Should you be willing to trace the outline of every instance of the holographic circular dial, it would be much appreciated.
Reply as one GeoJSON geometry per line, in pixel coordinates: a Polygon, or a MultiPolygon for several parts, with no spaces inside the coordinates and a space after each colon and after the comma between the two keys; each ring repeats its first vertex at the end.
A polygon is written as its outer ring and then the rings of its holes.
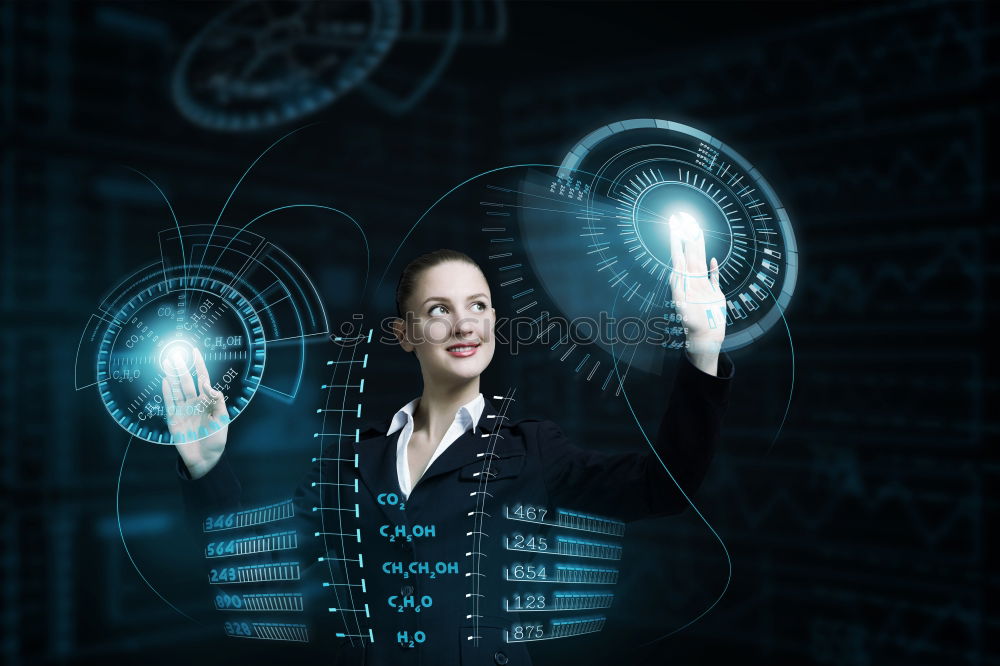
{"type": "MultiPolygon", "coordinates": [[[[123,304],[103,330],[98,353],[97,380],[102,401],[113,418],[133,436],[153,443],[173,444],[198,440],[234,419],[244,410],[259,386],[265,364],[265,341],[259,317],[247,299],[230,286],[215,279],[180,276],[170,279],[161,279],[122,300],[123,304]],[[195,349],[199,350],[204,359],[213,387],[224,395],[227,414],[201,431],[171,434],[167,426],[162,381],[178,382],[182,372],[191,374],[195,385],[195,349]]],[[[198,409],[197,403],[184,408],[198,409]]]]}
{"type": "Polygon", "coordinates": [[[707,257],[719,259],[720,283],[727,302],[727,333],[723,349],[735,349],[751,343],[775,323],[791,298],[797,275],[797,248],[789,219],[776,194],[758,170],[726,144],[696,129],[670,121],[643,119],[610,124],[586,136],[565,158],[558,173],[559,186],[587,205],[582,237],[586,242],[585,251],[594,257],[596,270],[607,273],[611,286],[620,287],[622,298],[645,312],[670,308],[670,219],[680,223],[675,228],[704,232],[707,257]]]}
{"type": "Polygon", "coordinates": [[[299,118],[328,105],[360,83],[387,53],[398,35],[402,12],[398,0],[354,0],[333,3],[297,0],[293,2],[244,2],[233,5],[214,19],[185,48],[175,68],[173,83],[174,100],[183,114],[193,122],[213,130],[246,131],[273,126],[299,118]]]}

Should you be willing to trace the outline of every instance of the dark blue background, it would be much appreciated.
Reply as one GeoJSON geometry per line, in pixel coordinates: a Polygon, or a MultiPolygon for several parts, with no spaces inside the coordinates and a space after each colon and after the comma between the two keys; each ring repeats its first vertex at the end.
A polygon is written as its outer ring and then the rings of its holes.
{"type": "MultiPolygon", "coordinates": [[[[211,222],[245,166],[273,140],[299,123],[321,122],[262,161],[226,214],[239,221],[285,202],[323,203],[350,211],[368,229],[377,267],[383,265],[418,214],[449,188],[482,170],[520,162],[557,162],[574,142],[599,125],[630,117],[660,117],[694,125],[731,144],[758,167],[782,196],[799,236],[800,280],[789,314],[798,371],[793,405],[782,436],[768,452],[788,391],[788,340],[779,329],[737,356],[738,379],[724,445],[697,500],[729,545],[735,570],[729,594],[705,620],[652,648],[637,649],[631,637],[670,630],[711,602],[726,578],[720,549],[691,514],[630,527],[629,579],[615,605],[623,621],[586,643],[588,652],[625,663],[1000,664],[996,523],[998,514],[994,355],[988,351],[987,322],[994,313],[997,178],[994,152],[999,19],[991,3],[802,4],[511,3],[505,38],[497,45],[463,45],[425,99],[405,115],[386,114],[356,92],[295,124],[235,135],[199,129],[181,117],[171,99],[169,79],[182,47],[226,4],[5,2],[0,9],[0,220],[0,429],[0,545],[0,661],[12,664],[119,662],[215,664],[249,658],[316,661],[299,647],[275,648],[224,638],[211,612],[196,541],[183,529],[170,449],[133,445],[123,476],[122,518],[132,553],[152,583],[181,608],[210,624],[191,623],[161,603],[139,579],[122,549],[115,520],[115,487],[127,437],[109,420],[94,390],[72,391],[78,334],[104,291],[133,268],[156,258],[155,233],[171,225],[158,194],[122,164],[149,173],[168,193],[183,223],[211,222]]],[[[568,379],[549,355],[529,354],[491,367],[487,391],[520,386],[522,415],[544,413],[589,446],[641,446],[620,401],[568,379]]],[[[303,472],[312,444],[301,416],[318,396],[305,395],[294,409],[260,397],[234,427],[233,441],[251,500],[275,500],[303,472]]],[[[324,216],[302,213],[275,238],[307,267],[333,313],[349,313],[363,262],[353,235],[324,216]]],[[[479,225],[442,214],[425,231],[438,246],[478,247],[479,225]]],[[[654,377],[636,409],[652,422],[663,398],[654,377]]],[[[403,64],[379,73],[387,81],[412,81],[422,73],[403,64]]],[[[416,395],[415,364],[398,396],[416,395]]]]}

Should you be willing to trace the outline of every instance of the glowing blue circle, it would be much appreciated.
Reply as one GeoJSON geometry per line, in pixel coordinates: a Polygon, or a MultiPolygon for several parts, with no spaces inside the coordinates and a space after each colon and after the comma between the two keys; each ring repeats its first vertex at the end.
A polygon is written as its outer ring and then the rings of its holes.
{"type": "Polygon", "coordinates": [[[247,406],[260,385],[266,358],[264,333],[257,313],[248,300],[229,285],[213,278],[178,276],[157,280],[115,300],[124,304],[110,316],[101,334],[97,363],[97,384],[102,402],[110,415],[121,427],[135,437],[157,444],[175,444],[196,441],[234,420],[247,406]],[[162,388],[163,380],[178,382],[188,375],[199,394],[185,405],[184,409],[203,410],[211,403],[198,384],[194,351],[197,347],[202,355],[214,389],[222,393],[226,406],[225,415],[210,422],[203,430],[172,433],[167,424],[167,409],[162,388]]]}
{"type": "Polygon", "coordinates": [[[760,171],[728,145],[697,129],[676,122],[654,119],[636,119],[609,124],[587,135],[564,157],[556,180],[587,204],[582,236],[587,241],[586,253],[595,259],[595,269],[612,274],[611,286],[622,291],[625,307],[636,302],[638,311],[668,314],[671,305],[667,280],[670,272],[669,217],[683,213],[694,216],[705,238],[706,256],[719,260],[721,285],[727,301],[727,333],[723,348],[729,350],[744,347],[760,337],[777,322],[789,303],[797,280],[798,256],[796,241],[786,209],[760,171]]]}

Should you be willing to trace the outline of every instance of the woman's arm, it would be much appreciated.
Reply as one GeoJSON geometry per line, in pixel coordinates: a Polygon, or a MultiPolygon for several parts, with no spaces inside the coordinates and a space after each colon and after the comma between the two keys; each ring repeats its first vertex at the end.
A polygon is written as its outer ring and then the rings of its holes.
{"type": "MultiPolygon", "coordinates": [[[[313,509],[322,506],[320,494],[324,486],[316,483],[337,473],[328,462],[316,461],[292,494],[293,515],[288,519],[253,528],[253,534],[262,535],[271,532],[292,531],[296,533],[296,550],[267,554],[263,559],[282,560],[291,559],[300,562],[303,570],[316,563],[319,557],[328,555],[324,539],[315,535],[323,531],[321,523],[324,517],[321,511],[313,509]]],[[[223,455],[207,474],[194,479],[182,458],[178,458],[177,467],[187,522],[200,533],[206,517],[231,513],[245,509],[242,500],[242,487],[237,474],[230,462],[228,455],[223,455]]],[[[237,537],[249,536],[248,529],[234,531],[237,537]]],[[[329,545],[334,545],[335,539],[329,545]]]]}
{"type": "Polygon", "coordinates": [[[717,357],[718,377],[702,371],[688,358],[681,360],[666,411],[661,420],[654,444],[655,451],[612,453],[587,449],[575,445],[554,422],[544,421],[538,423],[537,440],[551,503],[555,506],[606,515],[628,521],[682,512],[689,504],[683,494],[692,497],[704,478],[720,438],[723,415],[727,405],[734,369],[727,354],[717,357]],[[677,483],[672,480],[663,467],[667,466],[677,483]]]}
{"type": "Polygon", "coordinates": [[[229,419],[223,393],[212,386],[210,377],[201,352],[195,347],[193,357],[197,380],[197,387],[188,369],[169,357],[165,362],[165,376],[161,383],[167,424],[174,441],[185,441],[175,446],[187,470],[189,478],[197,479],[211,472],[223,455],[227,441],[229,419]]]}
{"type": "Polygon", "coordinates": [[[542,426],[541,443],[543,457],[550,462],[546,465],[550,496],[572,508],[613,515],[630,520],[682,511],[706,474],[720,436],[722,419],[728,399],[733,371],[731,360],[725,355],[720,356],[726,325],[726,301],[719,282],[719,266],[715,257],[707,264],[704,236],[694,217],[685,213],[677,213],[669,218],[671,262],[670,286],[674,310],[684,324],[687,351],[680,364],[666,410],[661,420],[652,452],[613,454],[592,452],[572,445],[555,424],[546,421],[542,426]]]}
{"type": "MultiPolygon", "coordinates": [[[[206,517],[242,510],[242,486],[226,452],[228,433],[228,420],[223,393],[213,388],[202,355],[195,348],[194,359],[198,387],[186,368],[176,368],[168,359],[167,376],[163,381],[163,390],[168,426],[177,440],[183,437],[194,440],[199,434],[212,433],[194,441],[177,445],[177,467],[187,519],[194,529],[200,531],[206,517]]],[[[295,554],[305,568],[315,562],[316,558],[326,553],[321,540],[314,536],[321,514],[312,508],[320,506],[320,486],[313,483],[320,478],[322,462],[316,462],[296,489],[293,497],[294,515],[289,520],[274,524],[272,531],[296,531],[298,545],[295,554]]],[[[270,529],[260,528],[257,533],[266,533],[270,529]]]]}

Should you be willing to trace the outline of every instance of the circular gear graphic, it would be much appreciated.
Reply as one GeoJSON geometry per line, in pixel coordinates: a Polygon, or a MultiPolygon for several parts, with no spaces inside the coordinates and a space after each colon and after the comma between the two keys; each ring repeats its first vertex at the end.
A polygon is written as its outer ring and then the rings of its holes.
{"type": "Polygon", "coordinates": [[[175,102],[184,117],[205,128],[227,131],[246,131],[272,127],[302,117],[328,105],[360,83],[379,64],[393,44],[399,32],[402,12],[398,0],[355,0],[337,3],[301,1],[289,2],[245,2],[236,4],[213,19],[185,48],[175,68],[172,85],[175,102]]]}
{"type": "MultiPolygon", "coordinates": [[[[247,299],[230,285],[211,278],[200,278],[179,274],[169,277],[157,270],[116,299],[122,305],[99,333],[97,384],[103,404],[117,423],[133,436],[156,444],[176,444],[200,439],[233,420],[242,412],[255,394],[260,383],[265,363],[265,337],[258,314],[247,299]],[[201,431],[172,434],[167,426],[168,408],[164,403],[162,380],[177,382],[186,372],[196,384],[195,349],[203,356],[213,388],[222,393],[227,408],[225,415],[201,431]]],[[[207,396],[203,402],[186,405],[185,409],[202,409],[210,413],[207,396]]]]}
{"type": "Polygon", "coordinates": [[[670,307],[668,281],[671,270],[669,224],[672,218],[680,229],[700,229],[706,241],[706,255],[719,260],[720,285],[726,297],[727,334],[723,348],[729,350],[746,346],[764,334],[780,318],[794,291],[798,265],[797,248],[790,220],[775,192],[756,168],[730,147],[700,130],[674,122],[655,119],[639,119],[613,123],[594,131],[577,144],[563,160],[557,178],[561,194],[586,203],[582,237],[588,244],[584,250],[595,259],[595,269],[608,275],[611,286],[620,287],[623,300],[637,305],[642,312],[670,307]]]}

